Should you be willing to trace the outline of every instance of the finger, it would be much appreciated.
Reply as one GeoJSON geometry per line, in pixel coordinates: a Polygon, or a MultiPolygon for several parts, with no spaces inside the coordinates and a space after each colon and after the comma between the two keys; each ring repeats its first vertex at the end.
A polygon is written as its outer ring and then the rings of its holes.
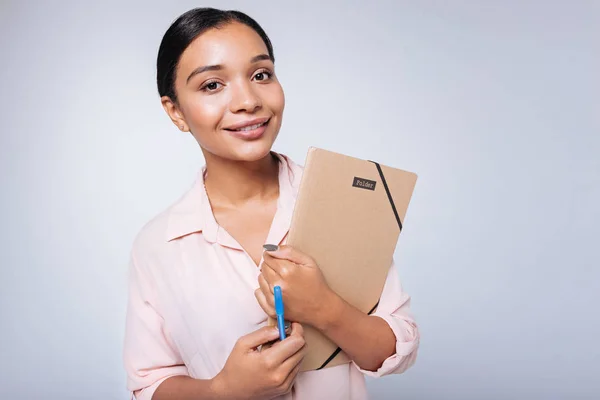
{"type": "Polygon", "coordinates": [[[263,264],[263,265],[261,274],[264,278],[269,287],[269,291],[273,294],[273,290],[272,288],[277,285],[281,285],[282,278],[281,277],[268,263],[263,264]]]}
{"type": "Polygon", "coordinates": [[[268,296],[272,301],[271,305],[272,303],[274,306],[274,290],[272,285],[270,285],[264,275],[261,273],[258,278],[259,287],[262,292],[265,296],[268,296]]]}
{"type": "Polygon", "coordinates": [[[238,345],[245,351],[251,351],[255,349],[259,346],[263,344],[267,343],[278,338],[279,334],[277,327],[270,326],[266,326],[259,329],[246,335],[241,337],[238,341],[238,345]]]}
{"type": "Polygon", "coordinates": [[[301,349],[285,360],[281,365],[280,369],[286,373],[291,373],[295,368],[299,367],[307,353],[308,349],[305,344],[301,349]]]}
{"type": "Polygon", "coordinates": [[[299,336],[303,338],[304,338],[304,332],[303,327],[300,323],[294,322],[291,325],[291,332],[290,336],[294,335],[295,336],[299,336]]]}
{"type": "Polygon", "coordinates": [[[261,289],[256,289],[255,292],[255,296],[259,304],[259,305],[268,316],[272,318],[276,318],[277,317],[275,309],[266,299],[264,294],[261,289]]]}
{"type": "Polygon", "coordinates": [[[280,379],[278,382],[280,384],[276,387],[281,390],[285,392],[293,383],[301,367],[301,364],[307,352],[307,346],[304,346],[302,349],[287,359],[282,364],[278,366],[274,372],[280,379]]]}
{"type": "Polygon", "coordinates": [[[299,362],[290,372],[283,383],[280,387],[280,389],[282,389],[284,393],[287,393],[292,386],[294,382],[294,381],[298,374],[301,366],[299,362]]]}
{"type": "Polygon", "coordinates": [[[298,335],[291,335],[283,341],[278,341],[271,347],[264,352],[269,360],[271,365],[274,366],[282,365],[285,361],[301,350],[305,346],[305,342],[304,338],[298,335]]]}
{"type": "Polygon", "coordinates": [[[264,262],[263,266],[266,265],[272,269],[276,273],[281,277],[285,279],[291,273],[299,266],[291,261],[284,259],[279,259],[272,257],[267,254],[265,254],[264,258],[264,262]]]}
{"type": "Polygon", "coordinates": [[[314,261],[311,257],[295,248],[291,246],[285,245],[278,246],[278,250],[272,251],[265,251],[264,257],[270,257],[278,259],[284,259],[292,262],[299,265],[313,265],[314,261]]]}
{"type": "MultiPolygon", "coordinates": [[[[279,337],[278,339],[268,342],[262,345],[260,348],[261,351],[265,350],[269,348],[279,340],[279,337]]],[[[290,336],[291,334],[291,324],[289,321],[285,321],[285,328],[286,336],[290,336]]]]}

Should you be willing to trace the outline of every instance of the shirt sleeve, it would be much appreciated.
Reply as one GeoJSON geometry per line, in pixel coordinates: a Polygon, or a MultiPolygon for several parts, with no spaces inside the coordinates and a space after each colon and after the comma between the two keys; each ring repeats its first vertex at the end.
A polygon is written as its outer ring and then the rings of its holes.
{"type": "Polygon", "coordinates": [[[132,252],[129,269],[128,290],[128,302],[123,356],[125,369],[127,374],[127,387],[131,395],[130,399],[145,400],[150,400],[158,386],[167,378],[178,375],[189,375],[188,371],[167,332],[164,325],[164,320],[157,310],[155,290],[150,278],[136,257],[134,248],[132,252]]]}
{"type": "Polygon", "coordinates": [[[402,373],[412,366],[416,360],[419,344],[420,337],[418,327],[413,318],[410,311],[410,298],[402,289],[396,265],[393,261],[388,273],[377,310],[372,315],[380,317],[386,321],[392,330],[396,338],[396,352],[385,360],[381,366],[377,371],[370,371],[362,369],[355,363],[354,364],[363,374],[374,377],[379,377],[391,374],[398,374],[402,373]]]}

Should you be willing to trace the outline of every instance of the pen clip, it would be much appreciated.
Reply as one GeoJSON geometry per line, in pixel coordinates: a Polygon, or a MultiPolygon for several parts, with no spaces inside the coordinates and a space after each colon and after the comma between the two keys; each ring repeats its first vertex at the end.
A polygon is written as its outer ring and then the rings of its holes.
{"type": "Polygon", "coordinates": [[[284,310],[281,288],[280,286],[274,286],[274,291],[275,309],[277,316],[277,324],[281,340],[284,340],[286,337],[285,327],[284,310]]]}

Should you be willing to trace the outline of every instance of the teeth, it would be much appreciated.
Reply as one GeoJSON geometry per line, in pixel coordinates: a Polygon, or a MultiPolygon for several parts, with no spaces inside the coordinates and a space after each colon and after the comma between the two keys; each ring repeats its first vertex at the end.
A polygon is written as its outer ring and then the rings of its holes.
{"type": "Polygon", "coordinates": [[[257,124],[250,126],[249,126],[242,128],[236,130],[240,131],[248,131],[256,129],[264,125],[264,123],[260,123],[262,124],[257,124]]]}

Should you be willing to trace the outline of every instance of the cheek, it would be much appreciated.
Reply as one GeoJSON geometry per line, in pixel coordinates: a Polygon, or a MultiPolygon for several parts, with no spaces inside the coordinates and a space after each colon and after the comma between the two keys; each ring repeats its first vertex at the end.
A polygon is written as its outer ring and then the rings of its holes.
{"type": "Polygon", "coordinates": [[[277,116],[280,117],[283,111],[285,104],[284,92],[280,84],[269,84],[269,85],[259,86],[257,93],[261,100],[264,107],[277,116]]]}
{"type": "Polygon", "coordinates": [[[199,96],[196,98],[188,99],[184,110],[185,114],[185,118],[193,134],[201,145],[208,143],[215,138],[214,132],[219,128],[224,115],[227,109],[227,99],[223,96],[199,96]]]}
{"type": "Polygon", "coordinates": [[[282,114],[285,106],[285,98],[283,90],[281,86],[277,85],[274,89],[270,96],[270,105],[274,112],[278,114],[282,114]]]}
{"type": "Polygon", "coordinates": [[[226,109],[227,102],[224,96],[200,97],[201,96],[187,103],[186,112],[186,119],[191,126],[204,130],[208,129],[213,130],[219,125],[226,109]]]}

